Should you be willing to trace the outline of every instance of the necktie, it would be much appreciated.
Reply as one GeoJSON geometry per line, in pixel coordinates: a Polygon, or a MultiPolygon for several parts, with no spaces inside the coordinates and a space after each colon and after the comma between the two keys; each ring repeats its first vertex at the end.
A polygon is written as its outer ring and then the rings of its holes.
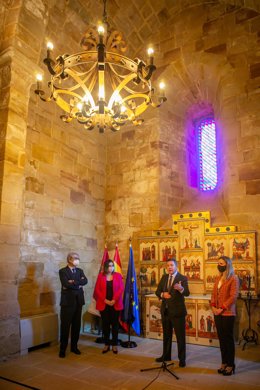
{"type": "Polygon", "coordinates": [[[72,273],[75,274],[76,272],[76,268],[72,268],[72,273]]]}
{"type": "Polygon", "coordinates": [[[174,276],[170,275],[168,281],[168,292],[171,288],[172,282],[173,277],[174,276]]]}

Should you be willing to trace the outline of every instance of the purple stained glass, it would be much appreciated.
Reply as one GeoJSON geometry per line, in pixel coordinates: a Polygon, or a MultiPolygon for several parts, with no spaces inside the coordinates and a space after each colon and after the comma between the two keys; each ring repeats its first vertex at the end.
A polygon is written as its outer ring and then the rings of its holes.
{"type": "Polygon", "coordinates": [[[215,189],[217,185],[218,180],[217,173],[217,162],[216,139],[216,130],[215,121],[211,118],[203,119],[198,122],[196,126],[197,128],[198,139],[199,163],[199,189],[202,191],[210,191],[215,189]]]}

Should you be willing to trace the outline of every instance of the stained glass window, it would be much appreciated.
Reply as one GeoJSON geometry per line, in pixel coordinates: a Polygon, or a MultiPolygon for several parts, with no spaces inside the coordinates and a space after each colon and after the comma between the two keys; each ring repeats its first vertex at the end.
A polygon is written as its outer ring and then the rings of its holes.
{"type": "Polygon", "coordinates": [[[217,156],[216,133],[216,128],[214,119],[210,118],[204,118],[196,123],[196,129],[198,145],[199,183],[199,189],[202,191],[210,191],[215,189],[217,185],[218,181],[217,162],[217,156]]]}

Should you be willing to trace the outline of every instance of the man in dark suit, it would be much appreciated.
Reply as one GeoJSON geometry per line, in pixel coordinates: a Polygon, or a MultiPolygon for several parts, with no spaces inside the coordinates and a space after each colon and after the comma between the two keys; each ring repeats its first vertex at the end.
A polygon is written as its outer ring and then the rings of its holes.
{"type": "Polygon", "coordinates": [[[184,297],[190,295],[187,277],[181,274],[177,270],[177,263],[175,259],[168,259],[166,265],[168,274],[163,275],[159,283],[155,294],[162,300],[161,307],[161,311],[163,331],[163,355],[155,360],[158,362],[169,361],[171,360],[172,339],[173,327],[175,331],[177,341],[179,364],[180,367],[186,367],[186,362],[185,317],[187,313],[184,300],[184,297]]]}
{"type": "Polygon", "coordinates": [[[82,307],[85,303],[84,298],[83,286],[87,284],[88,281],[82,269],[78,268],[79,262],[79,255],[74,252],[70,252],[67,257],[67,266],[59,270],[59,275],[61,283],[61,299],[60,304],[61,308],[60,313],[60,348],[59,357],[64,358],[65,356],[70,330],[71,328],[71,351],[76,354],[81,354],[81,353],[77,345],[79,337],[81,325],[81,319],[82,307]]]}

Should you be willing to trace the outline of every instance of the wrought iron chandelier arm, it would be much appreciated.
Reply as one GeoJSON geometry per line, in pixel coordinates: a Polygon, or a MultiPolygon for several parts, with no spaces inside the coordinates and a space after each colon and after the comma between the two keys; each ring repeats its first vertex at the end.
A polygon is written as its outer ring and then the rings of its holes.
{"type": "MultiPolygon", "coordinates": [[[[111,109],[116,100],[119,96],[120,92],[130,81],[134,79],[136,75],[134,74],[130,74],[125,78],[121,81],[121,82],[116,88],[112,94],[108,104],[108,108],[111,109]]],[[[123,97],[122,99],[121,97],[122,101],[124,101],[123,97]]]]}
{"type": "MultiPolygon", "coordinates": [[[[111,84],[114,90],[117,89],[117,85],[121,83],[121,79],[122,79],[126,76],[121,76],[121,75],[114,71],[113,72],[113,77],[111,77],[111,84]],[[117,83],[115,81],[116,79],[117,83]]],[[[146,85],[148,89],[147,90],[142,92],[143,93],[148,94],[152,91],[151,82],[146,81],[145,80],[144,85],[146,85]]],[[[127,93],[132,94],[136,93],[136,91],[128,86],[127,84],[126,86],[125,84],[124,89],[127,93]]],[[[114,67],[110,64],[108,65],[112,68],[114,67]]],[[[135,78],[134,76],[133,81],[135,78]]]]}
{"type": "MultiPolygon", "coordinates": [[[[87,80],[82,80],[76,72],[75,72],[71,69],[67,69],[67,73],[77,82],[77,84],[69,89],[69,91],[72,91],[81,87],[85,94],[83,98],[85,99],[86,98],[88,99],[93,109],[95,107],[95,103],[91,93],[91,85],[93,89],[93,87],[96,81],[96,74],[93,80],[92,78],[92,82],[89,88],[86,86],[85,81],[87,80]]],[[[79,102],[83,101],[82,100],[82,96],[78,94],[79,102]]]]}
{"type": "Polygon", "coordinates": [[[53,61],[51,58],[47,57],[43,60],[44,63],[47,67],[49,72],[52,76],[56,75],[56,72],[53,66],[55,65],[54,59],[53,61]]]}

